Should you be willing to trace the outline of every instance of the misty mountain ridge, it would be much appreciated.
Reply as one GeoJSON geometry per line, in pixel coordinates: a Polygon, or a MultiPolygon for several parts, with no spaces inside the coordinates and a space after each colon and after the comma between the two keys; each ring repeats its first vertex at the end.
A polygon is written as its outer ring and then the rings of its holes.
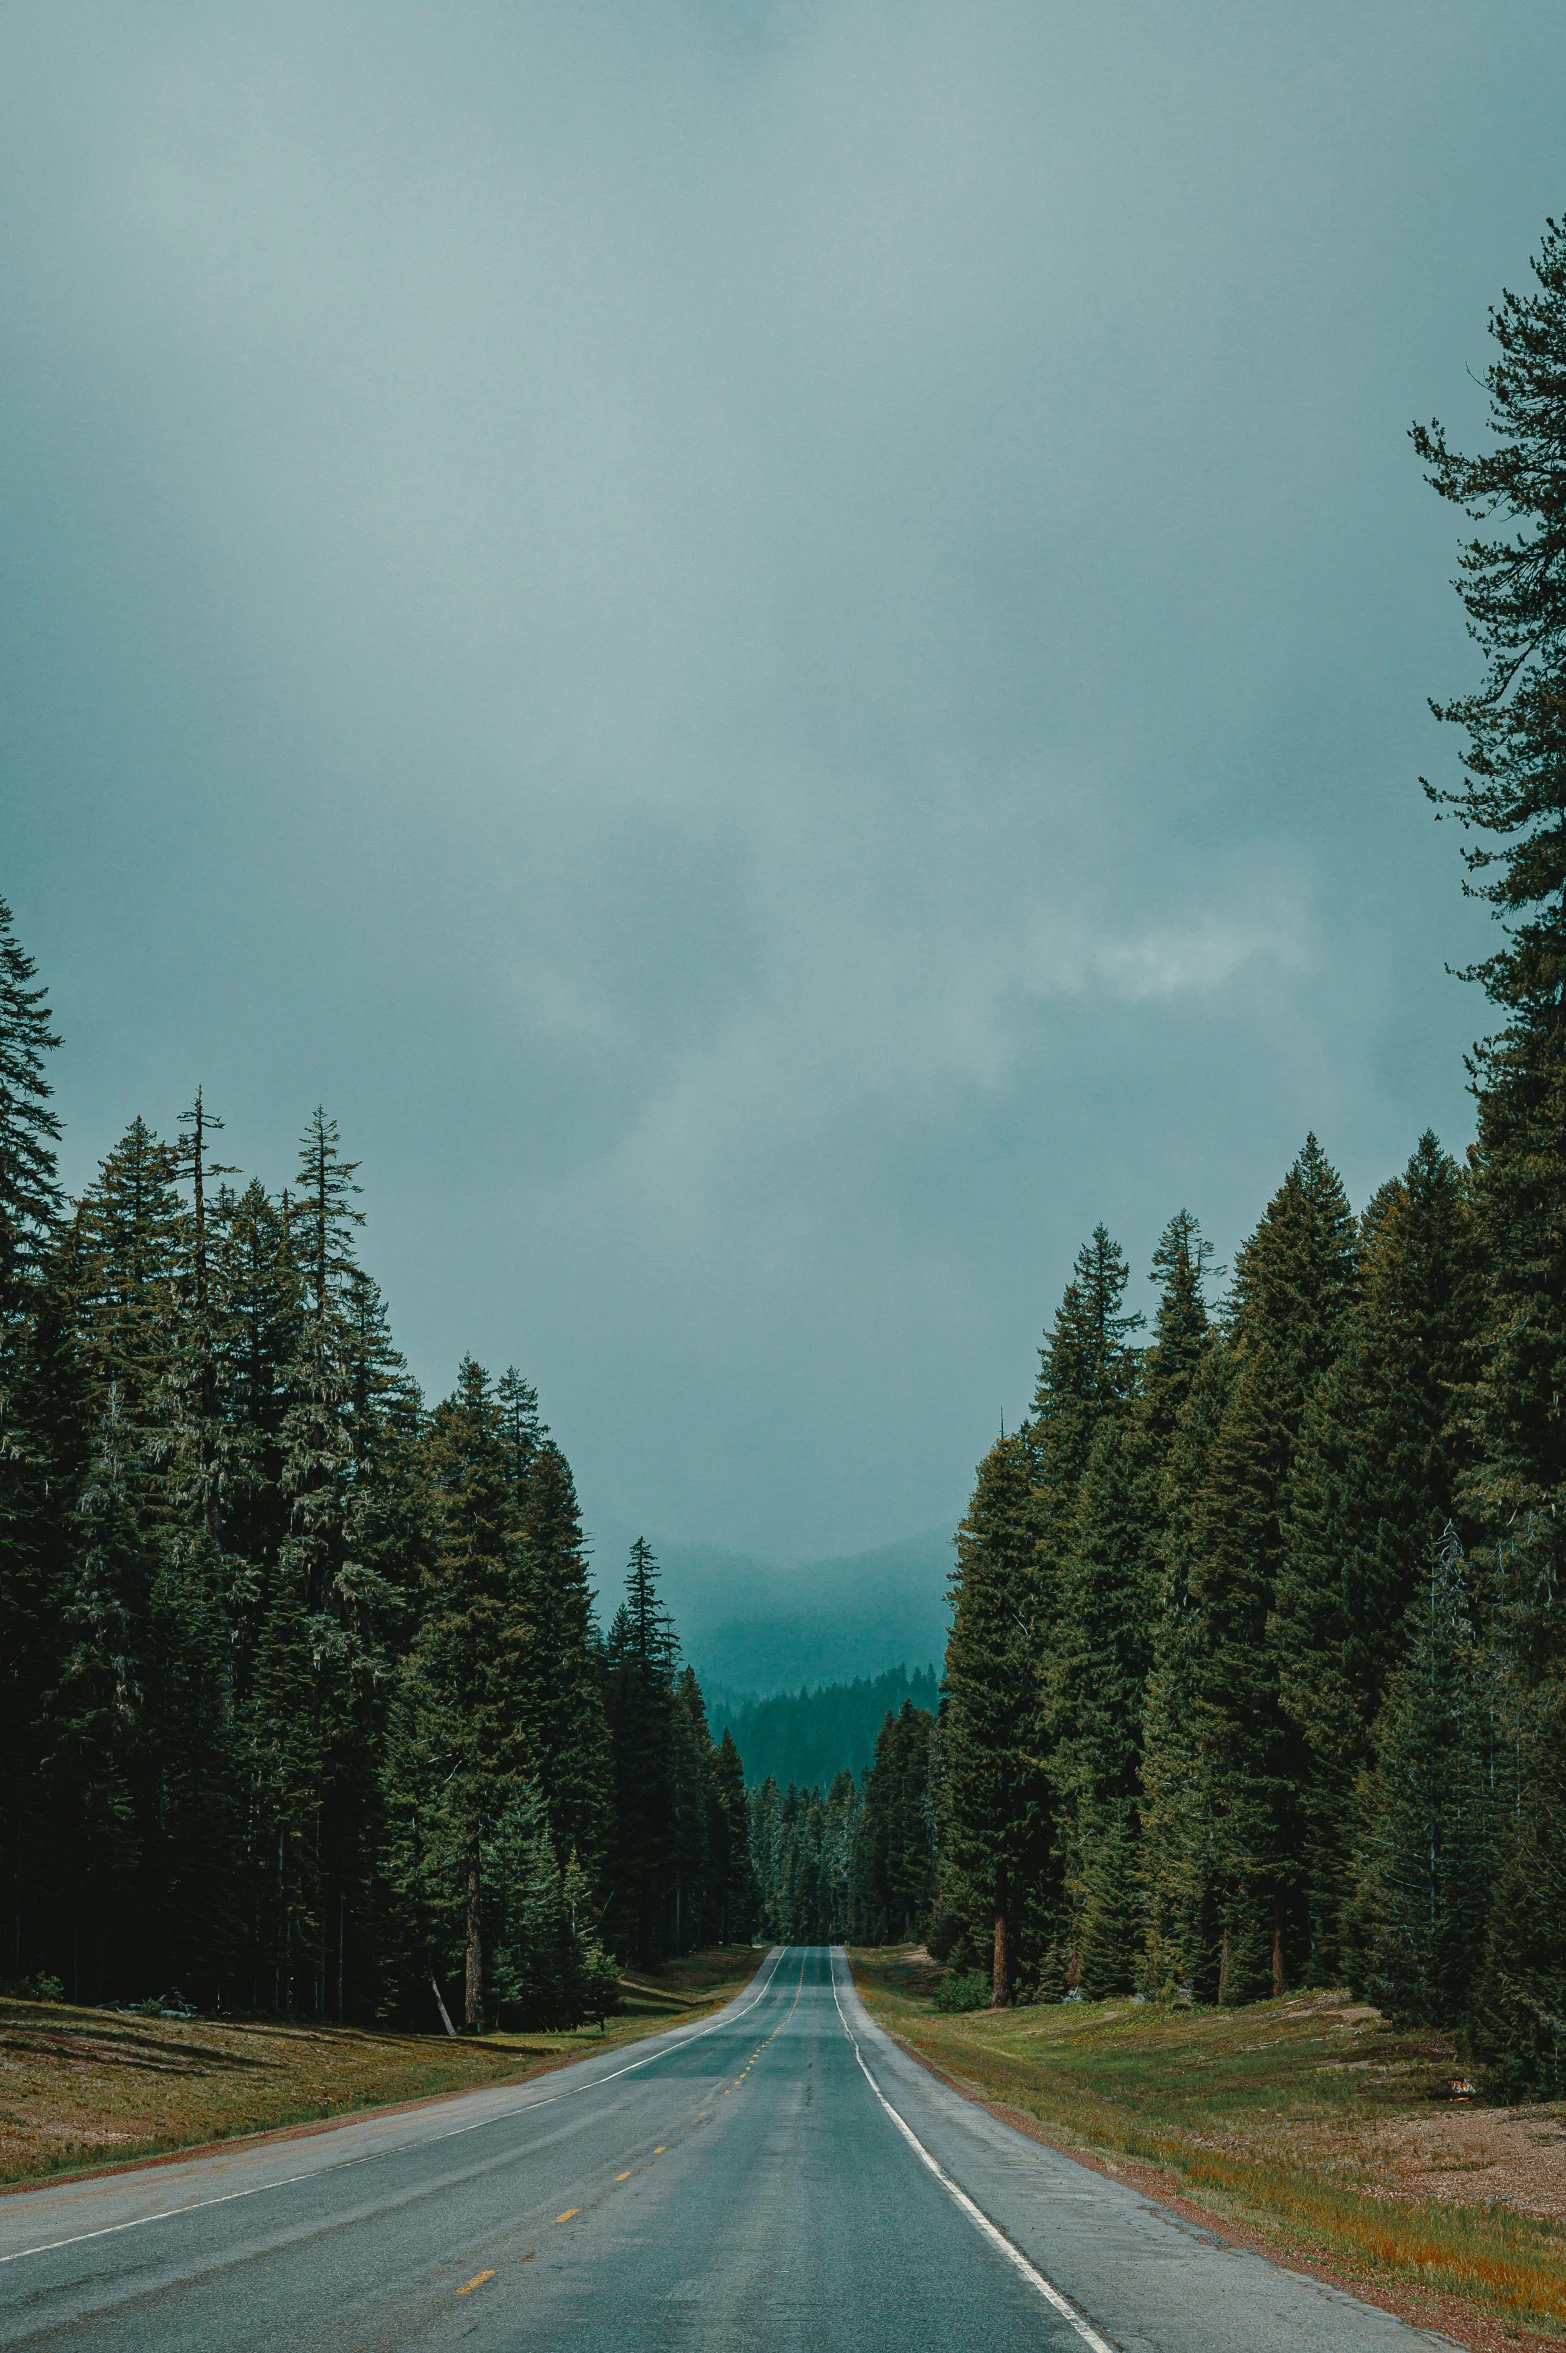
{"type": "MultiPolygon", "coordinates": [[[[945,1593],[953,1565],[952,1535],[944,1528],[859,1553],[790,1566],[706,1545],[649,1537],[662,1571],[661,1590],[685,1654],[708,1694],[735,1708],[749,1698],[874,1678],[902,1665],[919,1670],[944,1658],[949,1615],[945,1593]]],[[[626,1553],[636,1532],[604,1527],[593,1540],[593,1570],[600,1613],[606,1622],[618,1604],[626,1553]]]]}
{"type": "Polygon", "coordinates": [[[858,1779],[874,1757],[877,1737],[888,1713],[896,1713],[906,1700],[933,1713],[938,1705],[938,1674],[934,1666],[911,1672],[901,1665],[876,1677],[736,1703],[723,1696],[709,1700],[709,1719],[715,1740],[731,1730],[743,1762],[746,1784],[756,1788],[770,1778],[780,1784],[828,1787],[838,1773],[846,1769],[858,1779]]]}

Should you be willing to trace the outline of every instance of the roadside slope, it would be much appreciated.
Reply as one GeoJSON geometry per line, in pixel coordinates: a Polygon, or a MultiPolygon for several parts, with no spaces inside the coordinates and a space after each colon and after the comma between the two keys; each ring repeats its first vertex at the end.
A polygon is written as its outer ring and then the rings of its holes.
{"type": "Polygon", "coordinates": [[[1126,2000],[940,2015],[931,1998],[941,1973],[916,1949],[854,1953],[854,1977],[872,2017],[948,2082],[1027,2132],[1225,2225],[1237,2242],[1260,2247],[1479,2347],[1516,2343],[1517,2327],[1561,2343],[1566,2335],[1566,2119],[1560,2110],[1482,2111],[1466,2093],[1447,2037],[1395,2034],[1375,2012],[1337,1996],[1311,1996],[1234,2011],[1167,2010],[1126,2000]],[[1516,2151],[1527,2150],[1500,2186],[1486,2149],[1516,2151]]]}
{"type": "Polygon", "coordinates": [[[632,1973],[622,1980],[623,2011],[606,2028],[470,2039],[335,2026],[324,2021],[147,2017],[57,2003],[0,2000],[0,2186],[13,2188],[280,2130],[319,2125],[414,2102],[509,2085],[696,2018],[735,1996],[764,1956],[744,1945],[694,1954],[656,1974],[632,1973]]]}

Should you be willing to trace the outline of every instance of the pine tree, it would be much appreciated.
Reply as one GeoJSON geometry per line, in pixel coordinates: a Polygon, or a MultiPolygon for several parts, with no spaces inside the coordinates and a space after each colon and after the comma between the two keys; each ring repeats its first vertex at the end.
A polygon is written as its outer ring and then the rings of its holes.
{"type": "Polygon", "coordinates": [[[704,1940],[708,1924],[713,1871],[712,1834],[714,1752],[700,1688],[693,1669],[686,1666],[675,1684],[671,1725],[671,1838],[672,1913],[667,1932],[669,1949],[678,1956],[704,1940]]]}
{"type": "Polygon", "coordinates": [[[756,1873],[752,1858],[743,1765],[731,1731],[725,1726],[713,1763],[714,1820],[713,1859],[715,1890],[719,1904],[717,1934],[721,1943],[748,1942],[755,1929],[758,1897],[756,1873]]]}
{"type": "Polygon", "coordinates": [[[43,1708],[59,1670],[61,1613],[65,1586],[59,1502],[61,1474],[73,1489],[87,1437],[76,1401],[70,1318],[45,1274],[56,1258],[55,1240],[61,1204],[55,1148],[61,1130],[51,1107],[46,1058],[59,1044],[33,961],[14,937],[10,908],[0,899],[0,1901],[6,1914],[0,1944],[17,1976],[41,1932],[42,1883],[48,1865],[47,1800],[38,1778],[43,1708]]]}
{"type": "Polygon", "coordinates": [[[1192,1732],[1203,1766],[1223,1885],[1221,1999],[1238,2003],[1281,1992],[1309,1958],[1300,1859],[1305,1764],[1300,1744],[1281,1707],[1278,1664],[1269,1636],[1294,1454],[1307,1395],[1336,1354],[1354,1286],[1356,1235],[1343,1190],[1314,1137],[1310,1138],[1237,1262],[1230,1330],[1231,1378],[1223,1415],[1192,1510],[1188,1599],[1197,1615],[1190,1687],[1192,1732]]]}
{"type": "Polygon", "coordinates": [[[172,1379],[183,1323],[180,1277],[188,1239],[174,1153],[138,1117],[103,1164],[74,1218],[71,1309],[94,1434],[92,1461],[75,1505],[68,1541],[71,1644],[50,1709],[57,1817],[52,1848],[72,1916],[72,1975],[101,2000],[113,1986],[142,1980],[162,1962],[158,1921],[165,1907],[168,1791],[158,1634],[163,1612],[155,1604],[165,1550],[179,1530],[170,1490],[172,1379]],[[116,1851],[135,1855],[142,1868],[130,1879],[85,1860],[103,1853],[106,1812],[117,1817],[116,1851]]]}
{"type": "Polygon", "coordinates": [[[941,1716],[944,1904],[963,1920],[974,1949],[990,1961],[995,2007],[1012,1999],[1015,1935],[1026,1892],[1037,1882],[1049,1856],[1052,1826],[1049,1786],[1041,1760],[1044,1745],[1036,1667],[1041,1613],[1034,1451],[1021,1433],[1000,1439],[979,1467],[972,1503],[959,1531],[941,1716]]]}
{"type": "Polygon", "coordinates": [[[900,1711],[888,1714],[877,1739],[874,1761],[867,1772],[857,1821],[853,1865],[853,1907],[861,1936],[875,1944],[909,1940],[923,1933],[934,1893],[935,1843],[930,1791],[931,1745],[935,1728],[934,1718],[905,1699],[900,1711]]]}
{"type": "MultiPolygon", "coordinates": [[[[1566,2097],[1566,1953],[1561,1926],[1566,1887],[1566,1681],[1557,1671],[1526,1691],[1510,1693],[1511,1706],[1497,1709],[1490,1725],[1493,1791],[1486,1776],[1485,1795],[1498,1818],[1492,1850],[1498,1861],[1481,1962],[1470,1987],[1463,1987],[1462,1970],[1474,1959],[1472,1929],[1484,1914],[1478,1901],[1460,1911],[1461,1944],[1454,1956],[1454,2010],[1462,1999],[1472,2048],[1485,2069],[1486,2089],[1504,2099],[1566,2097]]],[[[1469,1706],[1484,1694],[1465,1694],[1469,1706]]]]}
{"type": "Polygon", "coordinates": [[[33,986],[37,967],[14,936],[11,908],[0,898],[0,1332],[15,1317],[26,1312],[31,1287],[41,1271],[61,1208],[55,1149],[60,1133],[59,1120],[49,1107],[52,1087],[46,1075],[47,1057],[61,1042],[51,1029],[45,989],[33,986]]]}
{"type": "Polygon", "coordinates": [[[1505,295],[1489,320],[1499,353],[1486,375],[1494,448],[1476,459],[1452,451],[1438,423],[1412,436],[1435,489],[1474,519],[1498,518],[1500,529],[1465,546],[1457,585],[1486,667],[1475,690],[1436,709],[1465,735],[1463,783],[1430,796],[1480,840],[1465,852],[1474,894],[1489,903],[1506,929],[1505,945],[1470,971],[1502,1015],[1502,1029],[1478,1049],[1474,1069],[1479,1110],[1478,1204],[1492,1269],[1493,1309],[1478,1404],[1486,1464],[1474,1503],[1498,1541],[1514,1614],[1512,1638],[1539,1662],[1559,1656],[1566,1457],[1566,1060],[1566,227],[1550,221],[1534,269],[1536,292],[1505,295]]]}
{"type": "Polygon", "coordinates": [[[1404,1659],[1391,1675],[1374,1734],[1375,1759],[1361,1798],[1362,1831],[1355,1905],[1350,1919],[1352,1966],[1356,1987],[1396,2020],[1441,2027],[1461,2025],[1484,1941],[1497,1826],[1491,1753],[1494,1731],[1492,1692],[1472,1626],[1465,1564],[1456,1532],[1450,1525],[1430,1555],[1423,1593],[1410,1602],[1404,1659]]]}
{"type": "Polygon", "coordinates": [[[1077,1489],[1099,1424],[1123,1411],[1137,1384],[1137,1357],[1130,1340],[1144,1319],[1122,1307],[1129,1274],[1121,1250],[1100,1223],[1078,1254],[1071,1279],[1040,1352],[1040,1373],[1035,1393],[1032,1438],[1036,1452],[1037,1518],[1045,1585],[1053,1582],[1075,1530],[1077,1489]]]}
{"type": "Polygon", "coordinates": [[[658,1563],[644,1538],[632,1545],[626,1580],[626,1598],[610,1628],[605,1651],[605,1703],[612,1763],[613,1821],[605,1875],[611,1890],[609,1905],[610,1942],[618,1952],[655,1966],[668,1950],[673,1908],[675,1772],[675,1673],[679,1649],[658,1592],[658,1563]]]}
{"type": "Polygon", "coordinates": [[[83,1360],[100,1396],[114,1390],[123,1427],[143,1458],[148,1511],[154,1510],[153,1492],[168,1416],[167,1389],[180,1321],[180,1282],[187,1251],[186,1214],[178,1189],[178,1156],[137,1117],[107,1159],[76,1210],[75,1311],[83,1360]]]}
{"type": "Polygon", "coordinates": [[[1160,1583],[1144,1712],[1141,1865],[1146,1926],[1143,1967],[1145,1990],[1167,2000],[1183,1985],[1197,2001],[1216,2002],[1221,1979],[1223,1878],[1212,1762],[1198,1739],[1198,1696],[1205,1670],[1206,1619],[1195,1589],[1196,1541],[1212,1458],[1228,1405],[1232,1376],[1229,1350],[1215,1337],[1197,1364],[1170,1439],[1159,1482],[1157,1561],[1160,1583]]]}
{"type": "Polygon", "coordinates": [[[394,1874],[424,1905],[433,1941],[426,1965],[437,1972],[461,1955],[464,2021],[469,2031],[480,2031],[485,2021],[484,1848],[497,1823],[532,1792],[532,1752],[521,1704],[533,1631],[527,1609],[525,1560],[501,1417],[488,1374],[470,1358],[464,1360],[455,1392],[432,1415],[428,1451],[429,1476],[438,1514],[438,1533],[427,1577],[422,1620],[409,1657],[393,1740],[388,1806],[398,1832],[394,1874]]]}
{"type": "Polygon", "coordinates": [[[1148,1505],[1155,1523],[1161,1521],[1162,1509],[1157,1492],[1183,1411],[1212,1346],[1213,1332],[1205,1294],[1214,1252],[1193,1215],[1183,1208],[1169,1221],[1153,1253],[1150,1280],[1160,1287],[1152,1344],[1143,1352],[1139,1368],[1140,1391],[1135,1422],[1135,1447],[1138,1460],[1151,1472],[1154,1484],[1148,1505]]]}
{"type": "Polygon", "coordinates": [[[1071,1981],[1092,2000],[1132,1989],[1141,1939],[1138,1893],[1139,1783],[1144,1692],[1151,1661],[1156,1573],[1149,1543],[1148,1491],[1129,1419],[1119,1416],[1104,1420],[1095,1436],[1078,1490],[1077,1531],[1063,1563],[1045,1694],[1046,1715],[1053,1737],[1049,1766],[1059,1805],[1072,1955],[1071,1981]]]}
{"type": "Polygon", "coordinates": [[[1566,1537],[1566,969],[1566,226],[1550,220],[1533,266],[1534,288],[1505,295],[1489,317],[1497,354],[1486,374],[1493,446],[1477,458],[1453,450],[1438,423],[1412,434],[1434,489],[1486,529],[1465,544],[1456,584],[1485,664],[1478,686],[1435,711],[1464,736],[1462,780],[1454,790],[1425,790],[1473,838],[1464,853],[1472,894],[1487,902],[1503,928],[1503,945],[1468,971],[1499,1012],[1500,1028],[1476,1050],[1472,1067],[1479,1117],[1474,1165],[1476,1210],[1489,1270],[1490,1303],[1473,1404],[1479,1462],[1464,1495],[1496,1599],[1487,1642],[1493,1669],[1507,1690],[1523,1761],[1514,1838],[1497,1887],[1477,2037],[1498,2083],[1559,2086],[1559,1990],[1566,1981],[1566,1934],[1557,1892],[1542,1894],[1556,1865],[1555,1823],[1566,1791],[1566,1747],[1557,1736],[1566,1537]]]}
{"type": "Polygon", "coordinates": [[[137,1785],[142,1743],[147,1558],[136,1434],[122,1413],[117,1383],[107,1383],[86,1482],[76,1504],[78,1527],[70,1597],[65,1610],[65,1650],[43,1725],[43,1775],[51,1795],[53,1863],[68,1937],[70,1998],[98,2001],[140,1961],[137,1870],[147,1813],[137,1785]]]}
{"type": "Polygon", "coordinates": [[[1383,1188],[1365,1221],[1359,1295],[1345,1325],[1342,1352],[1312,1389],[1301,1426],[1271,1628],[1282,1706],[1305,1743],[1310,1766],[1304,1792],[1312,1973],[1329,1981],[1342,1966],[1342,1908],[1348,1894],[1356,1783],[1369,1764],[1372,1728],[1407,1638],[1407,1614],[1470,1466],[1465,1394],[1483,1304],[1469,1194],[1458,1167],[1427,1133],[1398,1182],[1383,1188]]]}
{"type": "Polygon", "coordinates": [[[498,1392],[514,1480],[529,1581],[529,1605],[535,1636],[527,1704],[534,1731],[536,1767],[557,1852],[563,1859],[574,1852],[590,1875],[599,1868],[610,1834],[611,1768],[599,1644],[594,1626],[586,1555],[574,1482],[565,1456],[536,1417],[536,1399],[513,1369],[500,1382],[498,1392]],[[531,1426],[518,1403],[531,1399],[531,1426]]]}

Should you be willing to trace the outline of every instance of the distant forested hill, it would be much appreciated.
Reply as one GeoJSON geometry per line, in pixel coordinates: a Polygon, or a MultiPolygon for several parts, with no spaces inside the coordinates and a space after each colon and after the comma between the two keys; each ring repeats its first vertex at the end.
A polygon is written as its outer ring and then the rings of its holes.
{"type": "Polygon", "coordinates": [[[933,1666],[911,1672],[902,1665],[876,1676],[764,1698],[725,1703],[720,1696],[710,1706],[714,1739],[728,1727],[744,1762],[746,1783],[755,1788],[771,1777],[781,1784],[829,1786],[835,1775],[846,1768],[857,1776],[873,1759],[876,1737],[888,1712],[899,1710],[906,1699],[933,1713],[937,1704],[937,1675],[933,1666]]]}
{"type": "MultiPolygon", "coordinates": [[[[951,1529],[944,1528],[853,1556],[788,1566],[667,1537],[654,1539],[669,1607],[681,1631],[684,1650],[707,1690],[732,1694],[782,1692],[876,1677],[902,1662],[926,1663],[943,1657],[948,1625],[946,1590],[955,1565],[951,1529]]],[[[595,1548],[601,1575],[612,1577],[635,1530],[600,1525],[595,1548]]]]}

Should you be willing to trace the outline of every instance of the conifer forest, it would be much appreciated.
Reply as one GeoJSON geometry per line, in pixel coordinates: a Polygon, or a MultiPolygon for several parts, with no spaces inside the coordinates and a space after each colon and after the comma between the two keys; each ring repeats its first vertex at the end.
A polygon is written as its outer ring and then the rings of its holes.
{"type": "Polygon", "coordinates": [[[205,2008],[403,2020],[475,2031],[498,2021],[567,2025],[616,2007],[616,1957],[653,1963],[702,1943],[750,1937],[754,1906],[740,1760],[731,1740],[714,1745],[643,1543],[632,1548],[623,1603],[602,1635],[594,1622],[573,1476],[524,1377],[464,1361],[452,1394],[427,1411],[392,1342],[380,1293],[354,1252],[359,1184],[324,1112],[309,1122],[293,1181],[275,1193],[222,1163],[220,1125],[198,1095],[172,1142],[135,1120],[78,1202],[59,1198],[46,1064],[53,1042],[43,991],[6,915],[0,939],[0,1301],[4,1412],[0,1634],[5,1976],[86,2001],[175,1991],[205,2008]]]}
{"type": "Polygon", "coordinates": [[[220,1124],[198,1093],[172,1138],[135,1121],[76,1201],[58,1185],[48,992],[6,914],[0,958],[0,1974],[89,2001],[176,1988],[204,2006],[464,2027],[587,2019],[614,2005],[616,1968],[727,1940],[919,1939],[996,2002],[1133,1995],[1232,2005],[1341,1984],[1397,2020],[1453,2029],[1502,2094],[1566,2095],[1566,227],[1548,228],[1531,289],[1492,314],[1491,450],[1465,457],[1435,423],[1412,437],[1432,487],[1467,519],[1457,587],[1484,664],[1477,684],[1435,709],[1462,755],[1458,781],[1426,789],[1498,922],[1495,951],[1464,976],[1490,1010],[1471,1064],[1478,1140],[1458,1155],[1429,1132],[1358,1210],[1316,1136],[1307,1136],[1227,1270],[1187,1208],[1168,1218],[1139,1308],[1126,1255],[1102,1224],[1086,1239],[1045,1333],[1031,1414],[985,1455],[958,1536],[940,1703],[888,1713],[869,1768],[811,1788],[747,1787],[733,1738],[716,1743],[641,1542],[608,1628],[595,1623],[573,1476],[522,1373],[464,1361],[450,1396],[427,1406],[394,1346],[381,1293],[357,1253],[359,1183],[330,1117],[317,1111],[280,1189],[224,1165],[220,1124]]]}
{"type": "Polygon", "coordinates": [[[1458,591],[1487,666],[1475,689],[1435,710],[1463,745],[1463,780],[1426,793],[1467,838],[1468,887],[1501,919],[1503,944],[1469,973],[1496,1019],[1472,1060],[1478,1139],[1460,1161],[1428,1132],[1357,1215],[1322,1145],[1309,1134],[1223,1282],[1196,1216],[1179,1209],[1153,1252],[1151,1315],[1137,1310],[1124,1254],[1102,1225],[1084,1243],[1044,1338],[1032,1414],[984,1457],[959,1535],[939,1718],[906,1709],[896,1758],[884,1737],[853,1839],[851,1787],[752,1799],[753,1847],[772,1933],[922,1933],[958,1976],[987,1982],[993,2002],[1134,1994],[1232,2005],[1342,1983],[1398,2021],[1455,2029],[1495,2092],[1566,2095],[1566,803],[1566,231],[1551,225],[1535,265],[1536,289],[1492,313],[1491,454],[1468,459],[1433,425],[1412,436],[1433,488],[1481,528],[1462,550],[1458,591]]]}
{"type": "Polygon", "coordinates": [[[1462,749],[1461,781],[1426,793],[1464,839],[1470,888],[1499,918],[1501,945],[1470,972],[1495,1021],[1471,1062],[1478,1140],[1460,1161],[1428,1132],[1356,1216],[1319,1141],[1308,1135],[1218,1291],[1208,1243],[1186,1209],[1172,1216],[1154,1254],[1151,1318],[1136,1311],[1124,1255],[1102,1226],[1085,1243],[1044,1340],[1032,1416],[985,1456],[960,1534],[933,1803],[941,1862],[926,1922],[934,1949],[989,1975],[994,1997],[1178,1993],[1229,2005],[1341,1982],[1397,2019],[1456,2029],[1500,2092],[1566,2093],[1566,805],[1566,227],[1549,226],[1530,291],[1491,312],[1490,454],[1465,457],[1435,423],[1412,436],[1431,485],[1468,520],[1457,587],[1485,667],[1472,691],[1435,708],[1462,749]]]}

